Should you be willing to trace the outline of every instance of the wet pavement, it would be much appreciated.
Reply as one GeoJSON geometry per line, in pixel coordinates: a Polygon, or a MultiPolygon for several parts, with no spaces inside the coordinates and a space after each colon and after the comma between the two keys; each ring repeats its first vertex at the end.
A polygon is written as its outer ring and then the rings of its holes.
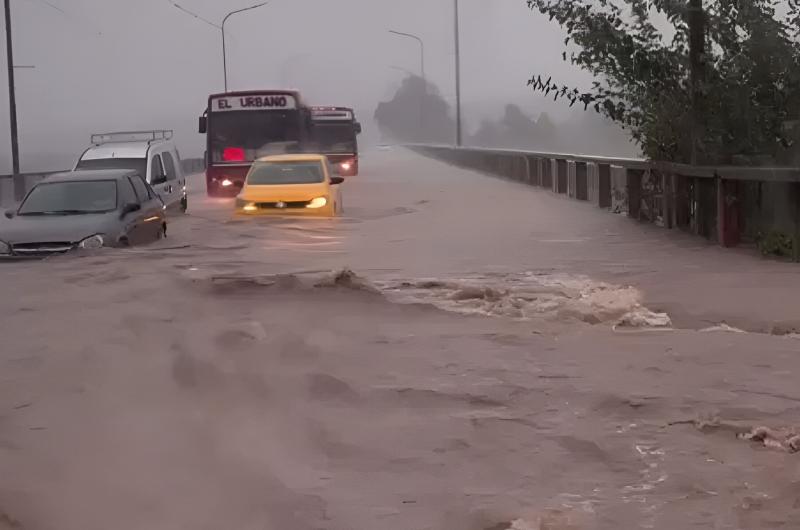
{"type": "Polygon", "coordinates": [[[675,528],[755,529],[800,527],[800,455],[746,437],[757,426],[792,432],[800,425],[799,357],[800,285],[796,265],[763,260],[746,250],[722,250],[695,238],[640,224],[536,189],[463,171],[398,150],[366,154],[362,174],[344,184],[345,218],[333,220],[234,219],[229,200],[208,199],[196,188],[190,198],[190,214],[171,223],[168,240],[154,246],[2,266],[0,377],[0,528],[88,530],[114,528],[348,529],[365,528],[449,530],[675,528]]]}

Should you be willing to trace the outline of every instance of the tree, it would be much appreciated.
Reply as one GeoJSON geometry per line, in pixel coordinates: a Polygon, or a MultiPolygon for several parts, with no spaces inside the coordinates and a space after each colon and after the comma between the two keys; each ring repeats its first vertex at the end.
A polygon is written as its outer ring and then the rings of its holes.
{"type": "Polygon", "coordinates": [[[743,157],[768,156],[774,159],[786,157],[794,141],[785,124],[800,117],[800,0],[790,0],[790,10],[786,16],[779,15],[776,7],[786,4],[786,0],[706,0],[705,6],[698,0],[528,0],[529,7],[548,16],[567,31],[566,45],[573,44],[563,55],[564,59],[591,73],[595,78],[592,89],[586,92],[560,85],[547,75],[535,75],[528,84],[552,97],[594,109],[627,129],[646,156],[658,160],[689,162],[693,157],[692,131],[697,131],[698,160],[707,163],[735,163],[743,157]],[[690,58],[690,4],[703,7],[700,20],[705,31],[699,72],[695,71],[699,102],[693,98],[692,65],[690,58]],[[655,26],[659,18],[665,18],[675,36],[668,38],[655,26]]]}
{"type": "Polygon", "coordinates": [[[450,114],[450,108],[435,85],[425,82],[420,76],[410,76],[404,79],[400,87],[390,101],[380,103],[376,109],[374,117],[383,134],[396,140],[406,142],[433,143],[448,143],[452,142],[456,124],[450,114]]]}

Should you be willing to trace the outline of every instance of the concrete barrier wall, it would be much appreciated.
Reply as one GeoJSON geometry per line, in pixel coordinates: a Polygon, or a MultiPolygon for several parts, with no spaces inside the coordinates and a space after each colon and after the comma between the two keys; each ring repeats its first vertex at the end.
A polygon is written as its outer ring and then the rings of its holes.
{"type": "Polygon", "coordinates": [[[36,173],[17,175],[12,177],[11,175],[0,175],[0,207],[5,208],[10,207],[19,202],[30,189],[38,182],[48,175],[53,174],[53,172],[36,173]]]}
{"type": "MultiPolygon", "coordinates": [[[[41,173],[30,173],[13,176],[11,175],[0,175],[0,208],[7,208],[19,202],[24,195],[39,181],[47,176],[59,172],[45,172],[41,173]]],[[[187,175],[199,173],[205,171],[205,163],[204,159],[185,159],[181,161],[183,173],[187,175]]]]}

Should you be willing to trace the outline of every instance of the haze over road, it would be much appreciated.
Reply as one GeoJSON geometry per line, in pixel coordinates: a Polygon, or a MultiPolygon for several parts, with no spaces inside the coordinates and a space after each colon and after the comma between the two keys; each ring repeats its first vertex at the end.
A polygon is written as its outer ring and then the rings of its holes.
{"type": "Polygon", "coordinates": [[[344,183],[345,218],[334,220],[231,219],[231,200],[207,199],[197,178],[188,216],[172,221],[168,239],[157,246],[2,265],[4,292],[0,308],[0,529],[7,514],[26,529],[389,529],[502,530],[519,518],[532,528],[593,529],[646,528],[739,528],[798,527],[798,456],[739,439],[716,421],[703,431],[682,423],[706,416],[744,426],[797,427],[799,366],[800,284],[794,267],[663,231],[531,188],[458,169],[396,149],[363,154],[362,174],[344,183]],[[630,313],[653,316],[669,314],[675,330],[611,329],[630,313]],[[751,333],[705,330],[724,323],[751,333]],[[351,268],[355,276],[328,272],[351,268]]]}

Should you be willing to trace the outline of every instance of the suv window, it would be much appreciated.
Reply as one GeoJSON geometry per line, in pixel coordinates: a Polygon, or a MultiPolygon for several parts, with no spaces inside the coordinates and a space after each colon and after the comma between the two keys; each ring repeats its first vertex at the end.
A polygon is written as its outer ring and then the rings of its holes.
{"type": "Polygon", "coordinates": [[[139,202],[133,184],[130,179],[130,177],[122,179],[120,182],[119,191],[120,198],[119,202],[122,207],[127,204],[131,204],[139,202]]]}
{"type": "Polygon", "coordinates": [[[137,195],[140,202],[143,203],[151,199],[151,196],[148,190],[148,188],[143,179],[139,176],[130,177],[137,195]]]}
{"type": "Polygon", "coordinates": [[[150,180],[152,181],[156,180],[160,176],[165,174],[164,169],[162,163],[161,155],[155,155],[151,162],[151,171],[150,180]]]}
{"type": "Polygon", "coordinates": [[[162,154],[164,168],[166,175],[168,181],[175,180],[177,177],[176,171],[176,167],[172,156],[168,151],[162,154]]]}

